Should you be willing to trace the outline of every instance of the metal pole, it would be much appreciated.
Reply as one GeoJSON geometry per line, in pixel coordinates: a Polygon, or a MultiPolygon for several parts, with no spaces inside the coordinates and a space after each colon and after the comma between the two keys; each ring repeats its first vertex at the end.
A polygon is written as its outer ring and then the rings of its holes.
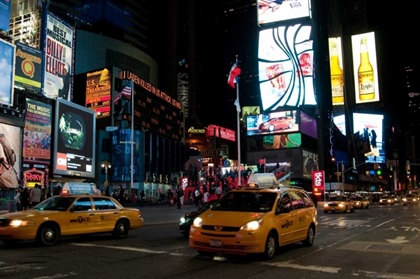
{"type": "Polygon", "coordinates": [[[105,167],[105,170],[106,182],[108,182],[108,163],[105,167]]]}
{"type": "MultiPolygon", "coordinates": [[[[131,160],[130,167],[131,165],[130,176],[130,192],[133,188],[133,184],[134,166],[134,116],[135,118],[134,109],[134,81],[132,77],[131,79],[131,131],[130,135],[131,137],[130,142],[131,140],[131,150],[130,154],[131,156],[131,160]]],[[[131,193],[129,192],[129,190],[127,194],[131,193]]]]}
{"type": "MultiPolygon", "coordinates": [[[[241,186],[241,156],[240,137],[240,109],[237,109],[237,143],[238,161],[238,186],[241,186]]],[[[236,97],[239,107],[239,84],[240,83],[236,82],[236,97]]],[[[236,64],[238,61],[238,56],[236,56],[236,64]]]]}
{"type": "Polygon", "coordinates": [[[343,193],[343,195],[345,191],[344,182],[345,184],[344,171],[345,173],[344,168],[344,164],[342,160],[341,162],[342,178],[341,177],[342,181],[342,185],[343,193]]]}

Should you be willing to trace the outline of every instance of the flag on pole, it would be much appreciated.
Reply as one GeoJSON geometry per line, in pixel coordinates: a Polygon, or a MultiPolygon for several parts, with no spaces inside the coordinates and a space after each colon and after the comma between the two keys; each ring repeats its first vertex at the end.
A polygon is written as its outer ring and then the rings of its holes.
{"type": "Polygon", "coordinates": [[[237,112],[240,113],[241,111],[241,109],[240,104],[238,99],[237,98],[234,102],[234,104],[236,107],[237,112]]]}
{"type": "Polygon", "coordinates": [[[124,97],[125,98],[129,100],[131,99],[132,89],[132,81],[131,79],[128,83],[119,94],[115,97],[114,102],[115,105],[118,101],[119,100],[124,97]]]}
{"type": "Polygon", "coordinates": [[[235,88],[235,83],[237,83],[237,77],[241,74],[241,70],[238,66],[238,62],[236,59],[236,61],[233,65],[230,71],[229,76],[227,82],[232,88],[235,88]]]}

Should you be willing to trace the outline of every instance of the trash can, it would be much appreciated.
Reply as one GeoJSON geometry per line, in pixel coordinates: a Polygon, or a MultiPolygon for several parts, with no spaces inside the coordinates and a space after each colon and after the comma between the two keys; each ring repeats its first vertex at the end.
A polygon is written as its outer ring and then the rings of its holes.
{"type": "Polygon", "coordinates": [[[8,208],[9,212],[14,212],[18,211],[16,209],[16,202],[15,200],[11,200],[9,201],[8,202],[8,208]]]}

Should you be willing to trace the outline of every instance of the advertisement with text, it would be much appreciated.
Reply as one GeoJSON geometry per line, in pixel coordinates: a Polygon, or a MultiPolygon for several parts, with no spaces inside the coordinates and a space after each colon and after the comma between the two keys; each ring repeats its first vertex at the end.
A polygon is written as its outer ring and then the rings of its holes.
{"type": "Polygon", "coordinates": [[[21,145],[21,128],[13,126],[6,124],[0,123],[0,179],[0,188],[19,188],[19,182],[21,169],[21,145]]]}
{"type": "Polygon", "coordinates": [[[39,50],[23,44],[16,42],[16,57],[15,80],[14,86],[17,87],[33,90],[36,92],[40,92],[41,87],[42,71],[42,52],[39,50]]]}
{"type": "Polygon", "coordinates": [[[344,80],[343,63],[342,46],[342,42],[340,37],[336,37],[334,38],[329,38],[329,46],[330,64],[331,86],[332,94],[332,105],[340,105],[344,104],[344,80]]]}
{"type": "Polygon", "coordinates": [[[86,73],[86,96],[85,105],[89,108],[96,112],[96,117],[99,118],[110,116],[111,85],[111,80],[110,71],[106,68],[100,70],[92,72],[86,73]]]}
{"type": "Polygon", "coordinates": [[[30,163],[46,165],[50,165],[51,145],[51,125],[52,109],[51,105],[32,100],[33,99],[26,99],[26,118],[23,136],[23,146],[22,155],[24,163],[30,163]]]}
{"type": "Polygon", "coordinates": [[[258,12],[258,24],[260,25],[282,21],[291,20],[301,18],[310,17],[311,15],[310,0],[257,0],[258,12]]]}
{"type": "Polygon", "coordinates": [[[74,27],[61,20],[51,13],[49,11],[46,15],[44,25],[44,43],[43,48],[44,52],[43,93],[46,97],[55,99],[56,97],[68,100],[72,99],[73,76],[74,72],[73,67],[73,51],[75,39],[74,36],[74,27]]]}
{"type": "Polygon", "coordinates": [[[356,104],[380,101],[379,88],[377,60],[375,38],[375,32],[366,33],[351,36],[352,43],[353,65],[355,88],[355,95],[356,104]]]}
{"type": "Polygon", "coordinates": [[[373,163],[386,163],[383,135],[383,120],[384,116],[381,114],[373,114],[357,113],[353,113],[353,124],[354,133],[359,133],[359,140],[360,144],[365,145],[363,149],[367,151],[370,150],[369,152],[365,153],[365,158],[366,162],[373,163]]]}

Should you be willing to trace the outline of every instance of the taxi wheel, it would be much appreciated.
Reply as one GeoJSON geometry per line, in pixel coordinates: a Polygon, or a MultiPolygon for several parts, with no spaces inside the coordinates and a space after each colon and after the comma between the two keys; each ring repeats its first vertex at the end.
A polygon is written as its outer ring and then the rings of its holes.
{"type": "Polygon", "coordinates": [[[118,221],[115,227],[113,232],[113,236],[120,239],[126,238],[128,234],[128,231],[129,227],[127,221],[121,220],[122,221],[118,221]]]}
{"type": "Polygon", "coordinates": [[[56,225],[52,224],[45,224],[40,227],[37,234],[37,242],[45,246],[50,246],[54,245],[57,241],[59,237],[59,231],[56,225]]]}
{"type": "Polygon", "coordinates": [[[306,239],[302,242],[304,246],[309,247],[311,247],[312,246],[314,242],[315,236],[314,230],[312,226],[311,226],[308,228],[307,235],[306,239]]]}
{"type": "Polygon", "coordinates": [[[274,233],[270,232],[267,237],[264,254],[265,259],[272,260],[270,259],[274,258],[277,248],[277,241],[276,237],[274,233]]]}

